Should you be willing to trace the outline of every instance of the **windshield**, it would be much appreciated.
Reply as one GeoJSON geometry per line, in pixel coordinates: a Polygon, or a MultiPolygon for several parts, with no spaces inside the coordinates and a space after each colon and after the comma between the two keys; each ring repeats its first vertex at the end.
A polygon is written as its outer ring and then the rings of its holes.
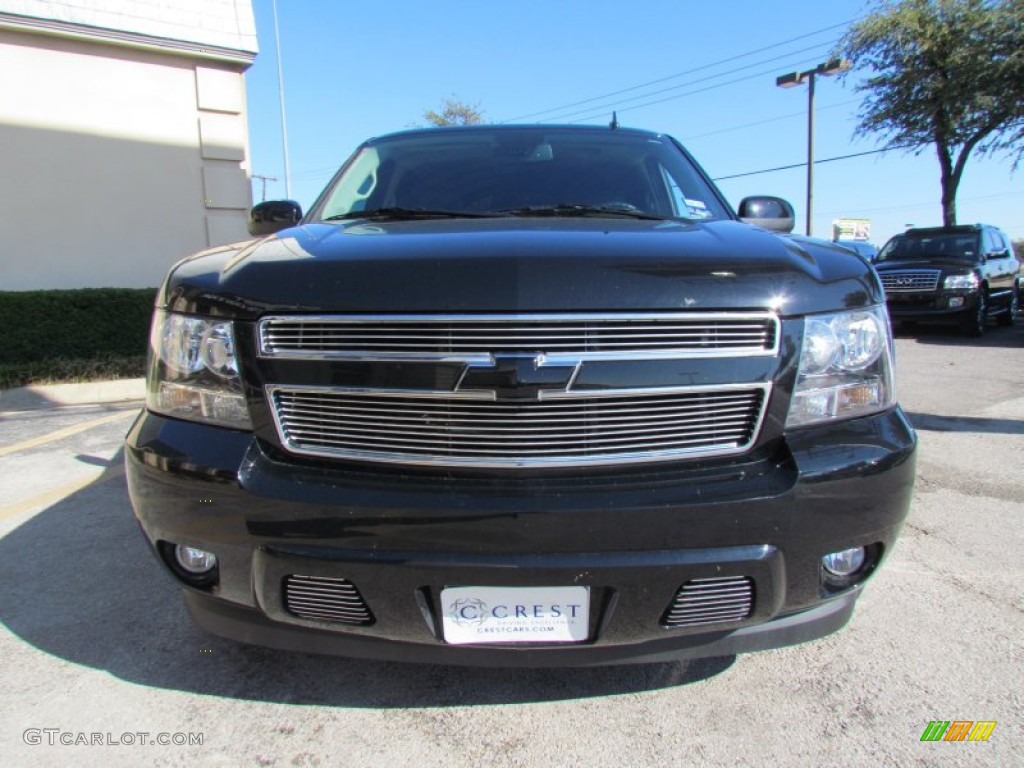
{"type": "Polygon", "coordinates": [[[978,233],[944,233],[927,236],[913,236],[899,235],[890,240],[878,255],[877,261],[904,261],[909,260],[942,258],[963,260],[969,262],[976,262],[980,254],[978,233]]]}
{"type": "Polygon", "coordinates": [[[672,141],[660,136],[607,130],[522,128],[479,128],[470,130],[437,130],[395,135],[363,144],[325,191],[314,208],[313,219],[353,218],[361,212],[405,213],[423,211],[451,214],[546,215],[596,215],[699,219],[729,218],[716,192],[672,141]]]}

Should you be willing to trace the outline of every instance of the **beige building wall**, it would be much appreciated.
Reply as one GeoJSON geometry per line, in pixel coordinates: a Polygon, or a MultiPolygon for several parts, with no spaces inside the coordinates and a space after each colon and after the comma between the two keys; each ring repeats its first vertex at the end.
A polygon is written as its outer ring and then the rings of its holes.
{"type": "MultiPolygon", "coordinates": [[[[246,238],[246,212],[251,203],[243,73],[254,55],[216,45],[235,41],[238,29],[191,35],[210,39],[182,43],[138,33],[104,36],[73,21],[50,20],[40,29],[38,20],[1,13],[13,4],[39,6],[42,0],[0,0],[0,167],[0,290],[90,287],[146,287],[158,285],[171,264],[196,250],[246,238]]],[[[128,17],[120,26],[161,30],[128,17]]],[[[92,6],[85,1],[50,6],[92,6]]],[[[176,3],[150,3],[153,9],[176,3]]]]}

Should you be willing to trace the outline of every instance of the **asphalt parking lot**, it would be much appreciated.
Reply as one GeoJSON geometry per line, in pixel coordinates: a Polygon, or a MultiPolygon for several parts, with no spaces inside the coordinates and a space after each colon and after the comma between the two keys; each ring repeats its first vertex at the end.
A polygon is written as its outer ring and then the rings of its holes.
{"type": "Polygon", "coordinates": [[[900,399],[920,435],[917,489],[908,523],[893,555],[865,591],[850,626],[821,641],[771,652],[674,664],[562,670],[497,670],[390,664],[285,653],[221,641],[192,628],[176,587],[151,557],[134,522],[124,485],[120,443],[139,404],[76,406],[0,413],[0,649],[4,695],[0,701],[0,752],[4,765],[425,766],[882,765],[1024,765],[1024,326],[991,329],[982,340],[966,340],[939,329],[901,333],[896,341],[900,399]],[[921,742],[925,727],[932,721],[996,721],[987,742],[921,742]]]}

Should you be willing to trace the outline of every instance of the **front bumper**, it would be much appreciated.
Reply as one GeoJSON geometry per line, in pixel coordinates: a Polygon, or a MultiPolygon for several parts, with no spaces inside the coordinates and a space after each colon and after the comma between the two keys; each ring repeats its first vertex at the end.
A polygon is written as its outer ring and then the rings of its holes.
{"type": "Polygon", "coordinates": [[[897,299],[887,298],[887,309],[891,318],[895,320],[917,322],[954,322],[973,314],[977,308],[980,295],[978,292],[956,291],[944,291],[939,293],[931,293],[902,295],[897,299]]]}
{"type": "Polygon", "coordinates": [[[297,628],[271,620],[259,610],[221,601],[193,592],[186,592],[185,597],[189,613],[197,624],[213,634],[243,642],[285,650],[389,661],[405,661],[466,666],[535,667],[588,666],[629,663],[659,663],[693,658],[716,657],[776,648],[816,639],[839,630],[848,622],[853,613],[857,592],[852,592],[804,612],[733,630],[671,637],[666,633],[663,637],[625,646],[602,644],[579,646],[529,648],[448,646],[443,644],[411,644],[313,628],[297,628]]]}
{"type": "Polygon", "coordinates": [[[165,542],[198,547],[218,554],[218,584],[206,590],[185,587],[190,613],[207,630],[238,640],[288,649],[392,660],[511,666],[578,665],[664,660],[745,652],[811,640],[839,629],[850,618],[862,579],[841,590],[824,582],[820,562],[823,553],[864,545],[882,557],[891,549],[907,512],[913,485],[916,438],[902,413],[898,408],[879,415],[797,432],[750,459],[567,474],[507,472],[478,475],[295,461],[243,433],[142,413],[127,438],[126,462],[132,503],[147,538],[160,550],[165,542]],[[591,603],[588,639],[583,643],[468,646],[446,644],[438,609],[441,588],[457,586],[587,586],[591,603]],[[662,620],[679,589],[691,579],[739,576],[751,581],[753,598],[748,615],[736,622],[668,628],[662,620]],[[373,615],[372,623],[350,625],[299,617],[287,608],[282,583],[294,574],[352,582],[373,615]]]}

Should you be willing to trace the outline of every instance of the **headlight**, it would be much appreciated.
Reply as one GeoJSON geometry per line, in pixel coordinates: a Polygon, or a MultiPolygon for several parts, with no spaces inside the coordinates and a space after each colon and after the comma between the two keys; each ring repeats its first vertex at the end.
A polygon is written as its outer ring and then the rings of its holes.
{"type": "Polygon", "coordinates": [[[974,290],[978,287],[979,283],[977,276],[973,273],[962,275],[949,275],[944,279],[944,289],[959,289],[974,290]]]}
{"type": "Polygon", "coordinates": [[[151,332],[151,357],[147,387],[147,407],[151,410],[168,416],[241,429],[251,429],[251,423],[239,375],[231,322],[156,311],[151,332]]]}
{"type": "Polygon", "coordinates": [[[806,317],[797,381],[787,421],[789,427],[859,416],[889,408],[894,402],[892,374],[892,346],[890,328],[884,307],[824,315],[806,317]]]}

